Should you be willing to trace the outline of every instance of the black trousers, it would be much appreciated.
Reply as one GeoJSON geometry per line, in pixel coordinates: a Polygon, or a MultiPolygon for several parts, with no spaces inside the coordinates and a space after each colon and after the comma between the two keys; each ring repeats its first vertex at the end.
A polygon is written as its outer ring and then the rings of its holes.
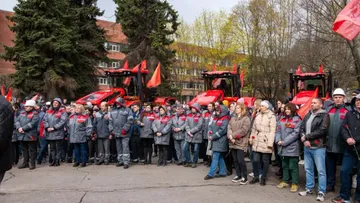
{"type": "Polygon", "coordinates": [[[89,140],[88,143],[88,152],[89,162],[94,162],[95,160],[95,156],[97,153],[97,141],[89,140]]]}
{"type": "Polygon", "coordinates": [[[227,152],[223,152],[223,155],[227,170],[228,173],[232,174],[233,172],[233,159],[231,155],[231,153],[227,152]]]}
{"type": "Polygon", "coordinates": [[[166,163],[167,159],[168,147],[167,145],[158,145],[159,149],[159,163],[166,163]]]}
{"type": "Polygon", "coordinates": [[[133,134],[130,139],[130,145],[131,155],[131,159],[135,160],[136,159],[144,160],[144,149],[143,145],[142,140],[138,134],[133,134]]]}
{"type": "Polygon", "coordinates": [[[110,140],[110,162],[112,163],[116,163],[117,161],[117,152],[116,143],[116,139],[114,138],[110,140]]]}
{"type": "Polygon", "coordinates": [[[245,154],[244,150],[238,149],[231,149],[232,156],[235,167],[236,173],[237,176],[240,177],[247,179],[247,168],[245,160],[245,154]]]}
{"type": "Polygon", "coordinates": [[[30,164],[35,166],[35,162],[37,153],[37,142],[35,141],[21,141],[22,150],[24,159],[23,161],[23,165],[27,165],[30,164]]]}
{"type": "Polygon", "coordinates": [[[153,140],[152,138],[141,138],[143,145],[143,149],[144,157],[145,161],[147,161],[151,162],[152,158],[152,154],[153,150],[152,148],[153,140]]]}
{"type": "Polygon", "coordinates": [[[203,138],[203,142],[200,144],[199,153],[199,157],[201,160],[202,158],[204,162],[207,161],[209,161],[209,157],[210,156],[206,155],[206,153],[208,145],[208,140],[204,139],[203,138]]]}
{"type": "Polygon", "coordinates": [[[67,154],[67,160],[72,160],[73,159],[74,145],[75,144],[71,143],[70,142],[68,139],[67,154]]]}
{"type": "Polygon", "coordinates": [[[12,163],[16,165],[17,165],[19,160],[20,150],[19,148],[20,142],[12,142],[12,163]]]}
{"type": "Polygon", "coordinates": [[[262,171],[262,178],[265,179],[267,178],[268,170],[269,172],[270,159],[272,154],[270,153],[265,153],[257,152],[253,151],[254,173],[254,177],[259,177],[259,170],[261,166],[263,166],[262,171]],[[261,165],[262,164],[264,165],[261,165]]]}
{"type": "Polygon", "coordinates": [[[62,140],[48,140],[48,142],[50,146],[50,154],[52,158],[53,156],[53,161],[60,161],[61,157],[62,149],[62,140]]]}
{"type": "Polygon", "coordinates": [[[170,139],[169,145],[168,147],[167,160],[170,161],[174,158],[174,160],[177,160],[176,154],[176,150],[174,154],[174,151],[175,149],[174,144],[174,140],[172,135],[171,134],[170,139]],[[174,156],[175,154],[175,158],[174,156]]]}

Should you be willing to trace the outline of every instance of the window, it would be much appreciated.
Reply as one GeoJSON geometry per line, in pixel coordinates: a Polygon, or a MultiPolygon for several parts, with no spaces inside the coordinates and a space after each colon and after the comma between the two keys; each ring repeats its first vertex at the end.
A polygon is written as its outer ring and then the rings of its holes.
{"type": "Polygon", "coordinates": [[[98,80],[98,84],[101,85],[108,85],[108,79],[103,77],[99,77],[98,80]]]}
{"type": "Polygon", "coordinates": [[[100,61],[99,63],[99,67],[107,67],[107,63],[100,61]]]}
{"type": "Polygon", "coordinates": [[[189,83],[185,82],[183,84],[183,89],[188,89],[189,87],[189,83]]]}
{"type": "Polygon", "coordinates": [[[112,44],[111,47],[111,51],[118,52],[120,52],[120,45],[112,44]]]}
{"type": "Polygon", "coordinates": [[[111,67],[114,68],[118,68],[119,66],[119,62],[112,62],[112,63],[111,67]]]}

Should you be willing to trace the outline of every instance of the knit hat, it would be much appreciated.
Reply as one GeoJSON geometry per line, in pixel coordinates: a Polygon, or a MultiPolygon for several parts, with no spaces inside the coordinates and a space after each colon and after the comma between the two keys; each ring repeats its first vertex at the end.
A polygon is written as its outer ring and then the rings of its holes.
{"type": "Polygon", "coordinates": [[[268,108],[268,110],[270,106],[268,101],[266,100],[265,100],[261,102],[261,106],[264,106],[268,108]]]}

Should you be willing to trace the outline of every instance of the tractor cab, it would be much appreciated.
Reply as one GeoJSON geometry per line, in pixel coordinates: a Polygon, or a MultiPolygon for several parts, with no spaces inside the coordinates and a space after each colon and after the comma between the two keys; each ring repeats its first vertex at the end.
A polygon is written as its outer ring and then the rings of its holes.
{"type": "Polygon", "coordinates": [[[298,70],[295,74],[291,73],[289,74],[290,80],[290,98],[291,102],[297,105],[301,105],[307,102],[313,95],[316,89],[318,89],[318,97],[326,99],[331,94],[332,90],[332,76],[331,72],[327,73],[324,73],[321,68],[318,73],[303,73],[298,70]]]}

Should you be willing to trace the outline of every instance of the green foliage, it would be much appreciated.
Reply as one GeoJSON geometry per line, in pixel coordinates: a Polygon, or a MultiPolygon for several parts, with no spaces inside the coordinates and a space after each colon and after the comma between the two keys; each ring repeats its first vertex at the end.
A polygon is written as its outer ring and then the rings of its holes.
{"type": "Polygon", "coordinates": [[[148,67],[152,73],[159,61],[161,63],[162,83],[157,89],[158,94],[163,95],[170,95],[174,96],[177,92],[171,88],[168,79],[170,75],[170,66],[172,63],[176,52],[169,47],[174,41],[173,39],[179,24],[178,19],[178,14],[167,1],[153,0],[114,0],[117,5],[116,15],[117,21],[122,26],[122,30],[127,37],[129,44],[129,52],[126,58],[131,66],[136,64],[145,59],[148,61],[148,67]]]}
{"type": "Polygon", "coordinates": [[[92,78],[97,61],[105,56],[106,52],[103,46],[104,42],[104,31],[97,27],[95,17],[102,14],[95,5],[96,0],[80,1],[59,0],[55,1],[49,0],[20,0],[18,4],[14,9],[15,13],[14,16],[9,18],[14,24],[11,29],[16,35],[14,47],[5,47],[4,59],[15,62],[16,73],[12,76],[14,81],[13,86],[20,90],[22,94],[31,94],[35,92],[39,92],[49,97],[59,96],[64,97],[68,96],[73,98],[77,94],[82,94],[84,90],[92,91],[95,87],[92,78]]]}

